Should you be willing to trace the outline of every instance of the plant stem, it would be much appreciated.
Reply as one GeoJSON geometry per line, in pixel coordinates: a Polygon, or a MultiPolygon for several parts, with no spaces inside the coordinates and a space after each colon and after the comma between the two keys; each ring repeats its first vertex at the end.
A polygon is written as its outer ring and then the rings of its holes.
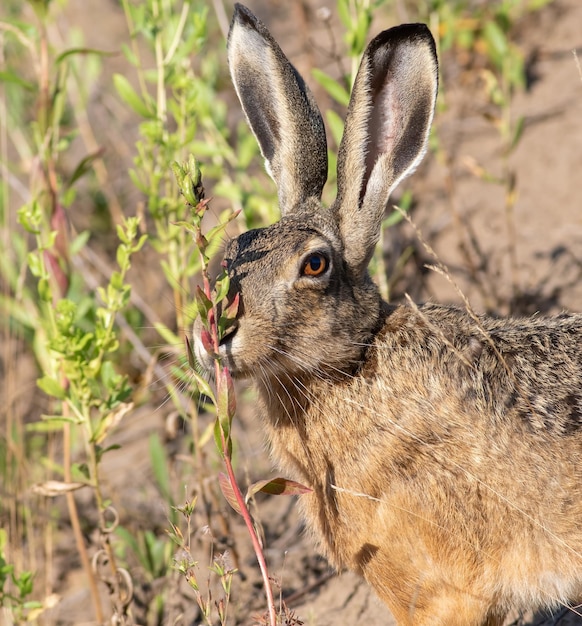
{"type": "MultiPolygon", "coordinates": [[[[97,585],[94,574],[84,541],[75,500],[73,492],[66,492],[66,497],[69,514],[77,548],[83,567],[88,579],[91,596],[95,612],[96,622],[103,623],[104,617],[97,585]]],[[[70,423],[66,422],[63,427],[64,469],[64,474],[65,482],[72,482],[71,467],[71,458],[70,454],[71,446],[71,427],[70,423]]],[[[63,405],[63,415],[68,415],[68,406],[65,402],[63,405]]]]}
{"type": "Polygon", "coordinates": [[[270,582],[267,565],[264,555],[252,518],[248,509],[244,498],[238,486],[232,465],[231,459],[228,453],[228,446],[223,434],[222,439],[224,461],[231,486],[233,490],[236,500],[240,508],[240,512],[246,524],[261,572],[267,601],[270,626],[276,626],[277,620],[273,593],[270,582]]]}
{"type": "MultiPolygon", "coordinates": [[[[226,437],[224,430],[221,425],[220,430],[221,436],[222,454],[227,472],[228,478],[241,514],[246,525],[261,572],[267,603],[270,626],[277,626],[277,620],[273,592],[271,586],[265,557],[250,513],[246,504],[245,499],[238,485],[232,464],[229,442],[230,434],[230,425],[226,437]]],[[[208,323],[215,354],[218,355],[219,346],[218,323],[218,310],[213,306],[208,313],[208,323]]],[[[226,393],[229,393],[228,384],[224,372],[221,367],[220,358],[216,357],[214,362],[217,388],[217,397],[221,398],[223,385],[227,385],[226,393]]],[[[206,295],[211,301],[212,292],[207,271],[207,265],[201,250],[203,287],[206,295]]],[[[216,415],[220,422],[221,415],[216,415]]],[[[217,402],[217,412],[219,411],[217,402]]]]}

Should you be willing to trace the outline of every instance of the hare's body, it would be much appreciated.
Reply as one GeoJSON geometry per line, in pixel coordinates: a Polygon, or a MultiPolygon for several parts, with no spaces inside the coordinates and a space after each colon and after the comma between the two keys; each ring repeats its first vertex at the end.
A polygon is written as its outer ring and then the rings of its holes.
{"type": "MultiPolygon", "coordinates": [[[[338,197],[330,207],[321,206],[320,195],[328,173],[324,125],[309,90],[266,29],[248,10],[237,4],[228,43],[231,74],[246,115],[278,187],[282,219],[274,225],[245,233],[229,243],[225,257],[231,280],[229,296],[241,297],[236,322],[221,340],[220,357],[235,376],[251,378],[258,388],[274,457],[287,472],[313,490],[301,498],[305,516],[324,552],[339,567],[347,566],[361,573],[390,607],[401,625],[474,626],[499,623],[510,606],[552,606],[577,600],[582,592],[582,316],[565,315],[550,319],[496,320],[437,305],[391,307],[382,301],[367,272],[391,189],[417,166],[425,150],[437,92],[437,65],[434,41],[425,25],[404,25],[379,34],[368,46],[355,81],[338,158],[338,197]]],[[[195,332],[197,358],[210,366],[212,361],[195,332]]]]}
{"type": "Polygon", "coordinates": [[[315,490],[301,499],[305,515],[327,557],[336,565],[358,571],[369,581],[402,624],[482,625],[486,616],[502,618],[509,607],[564,603],[580,594],[582,587],[582,418],[571,395],[573,375],[582,390],[582,316],[503,324],[491,319],[479,320],[503,361],[464,311],[432,306],[414,310],[404,306],[385,310],[385,323],[367,350],[364,369],[346,377],[302,381],[289,399],[289,382],[280,390],[276,378],[260,382],[261,396],[274,456],[290,474],[315,490]],[[554,360],[576,338],[579,349],[564,362],[554,360]],[[521,393],[516,395],[514,379],[522,382],[521,393]],[[545,387],[553,379],[552,392],[545,387]]]}

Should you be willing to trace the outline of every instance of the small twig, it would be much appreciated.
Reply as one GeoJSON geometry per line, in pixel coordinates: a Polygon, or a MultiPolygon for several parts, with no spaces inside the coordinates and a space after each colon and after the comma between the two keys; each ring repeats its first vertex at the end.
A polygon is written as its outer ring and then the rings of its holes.
{"type": "Polygon", "coordinates": [[[290,605],[296,602],[301,599],[306,595],[323,585],[328,581],[333,578],[337,575],[335,571],[330,571],[319,578],[310,584],[292,594],[283,600],[284,605],[290,605]]]}
{"type": "MultiPolygon", "coordinates": [[[[69,515],[77,549],[80,557],[83,568],[88,579],[90,593],[95,612],[95,618],[98,623],[103,623],[104,617],[100,597],[94,572],[87,551],[84,540],[73,491],[67,491],[66,498],[69,515]]],[[[63,451],[64,457],[63,462],[65,483],[72,483],[71,464],[71,423],[65,422],[63,428],[63,451]]],[[[63,416],[67,417],[69,410],[68,405],[63,402],[63,416]]]]}
{"type": "MultiPolygon", "coordinates": [[[[248,531],[260,569],[267,601],[268,614],[271,626],[277,626],[277,618],[274,597],[264,553],[252,518],[243,495],[238,485],[232,464],[230,449],[230,426],[227,437],[221,424],[220,429],[221,436],[222,454],[231,488],[248,531]]],[[[219,347],[218,324],[218,316],[215,307],[209,311],[208,319],[215,355],[218,355],[219,347]]],[[[222,386],[227,385],[226,393],[232,392],[228,388],[227,373],[221,368],[220,359],[215,357],[215,372],[217,388],[217,394],[219,398],[224,391],[222,386]]],[[[209,278],[207,272],[207,264],[201,252],[203,282],[206,297],[211,301],[212,295],[209,278]]],[[[217,413],[217,418],[220,422],[222,416],[217,413]]],[[[221,410],[217,407],[217,412],[221,410]]]]}
{"type": "Polygon", "coordinates": [[[226,39],[228,35],[229,27],[229,21],[225,10],[221,0],[213,0],[213,3],[218,22],[220,28],[224,38],[226,39]]]}
{"type": "Polygon", "coordinates": [[[576,66],[578,70],[579,76],[582,83],[582,67],[579,58],[578,59],[578,54],[576,49],[575,48],[572,52],[576,66]]]}

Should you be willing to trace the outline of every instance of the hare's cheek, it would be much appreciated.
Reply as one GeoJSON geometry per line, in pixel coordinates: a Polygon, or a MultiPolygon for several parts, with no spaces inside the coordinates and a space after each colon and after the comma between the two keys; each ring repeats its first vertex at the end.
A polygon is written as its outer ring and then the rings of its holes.
{"type": "Polygon", "coordinates": [[[273,332],[271,320],[256,317],[251,320],[242,319],[237,330],[226,350],[228,361],[241,376],[254,376],[261,365],[265,366],[278,358],[280,341],[277,334],[273,332]]]}

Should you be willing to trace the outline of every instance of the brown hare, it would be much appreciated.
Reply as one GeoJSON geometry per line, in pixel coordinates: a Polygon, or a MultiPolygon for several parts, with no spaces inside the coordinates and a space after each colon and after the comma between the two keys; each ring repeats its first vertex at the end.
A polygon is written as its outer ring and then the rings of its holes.
{"type": "MultiPolygon", "coordinates": [[[[439,305],[395,306],[383,302],[367,271],[391,190],[418,165],[425,151],[437,94],[437,60],[432,36],[424,24],[402,25],[380,33],[366,49],[353,89],[338,159],[338,196],[329,208],[319,202],[328,171],[325,128],[311,92],[265,27],[247,8],[237,4],[228,39],[229,65],[235,88],[278,190],[282,219],[272,226],[248,232],[228,243],[225,256],[231,279],[231,295],[240,294],[241,303],[235,325],[221,343],[220,356],[236,378],[250,378],[256,385],[274,458],[287,474],[313,489],[299,501],[320,548],[334,565],[360,572],[389,607],[400,625],[475,626],[500,624],[510,607],[552,607],[574,602],[582,592],[582,314],[504,320],[473,316],[465,310],[439,305]]],[[[208,367],[212,360],[196,338],[197,358],[208,367]]]]}

